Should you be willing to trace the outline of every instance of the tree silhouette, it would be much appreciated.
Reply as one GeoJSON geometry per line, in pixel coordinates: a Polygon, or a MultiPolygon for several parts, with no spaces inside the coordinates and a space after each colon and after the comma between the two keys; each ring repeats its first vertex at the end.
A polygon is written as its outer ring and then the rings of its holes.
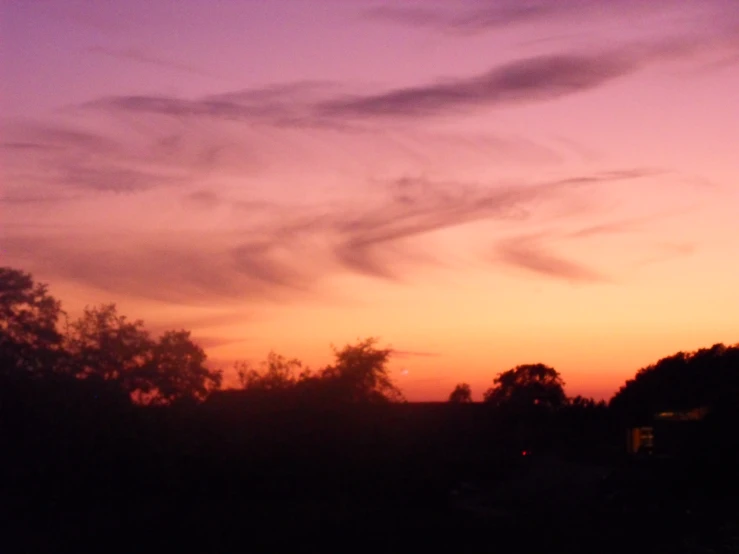
{"type": "Polygon", "coordinates": [[[352,402],[391,402],[403,400],[403,395],[390,378],[386,367],[393,349],[376,347],[378,340],[372,337],[358,342],[354,345],[347,345],[339,350],[334,347],[335,362],[323,370],[320,375],[322,384],[331,388],[337,400],[352,402]]]}
{"type": "Polygon", "coordinates": [[[130,394],[143,395],[151,393],[154,386],[146,376],[152,372],[146,366],[151,363],[152,352],[155,344],[145,329],[141,320],[129,321],[125,316],[119,315],[115,304],[107,304],[96,307],[87,307],[80,318],[70,325],[65,341],[66,347],[71,356],[72,364],[68,371],[80,377],[87,377],[115,383],[124,391],[130,394]]]}
{"type": "Polygon", "coordinates": [[[606,402],[602,400],[597,401],[592,398],[585,397],[578,395],[574,397],[567,400],[567,404],[570,408],[577,409],[587,410],[596,409],[602,409],[607,406],[606,402]]]}
{"type": "Polygon", "coordinates": [[[146,381],[151,403],[160,404],[172,404],[185,401],[194,402],[203,400],[211,391],[220,388],[222,377],[221,372],[208,369],[205,365],[207,357],[203,349],[191,340],[189,331],[182,330],[165,332],[152,347],[150,360],[140,374],[139,383],[146,381]]]}
{"type": "Polygon", "coordinates": [[[63,313],[60,302],[48,294],[47,285],[35,283],[31,274],[3,266],[0,270],[0,365],[5,372],[21,370],[32,372],[52,368],[56,363],[63,338],[57,329],[58,322],[63,313]]]}
{"type": "Polygon", "coordinates": [[[266,361],[262,363],[261,371],[254,368],[247,362],[237,362],[235,366],[240,384],[243,389],[253,391],[283,391],[292,387],[301,379],[308,377],[309,371],[303,369],[302,362],[296,359],[288,359],[274,352],[270,352],[266,361]]]}
{"type": "Polygon", "coordinates": [[[88,307],[80,318],[70,325],[65,341],[68,356],[68,373],[80,377],[113,384],[135,401],[146,404],[168,404],[184,401],[200,401],[210,392],[220,387],[222,378],[221,373],[207,368],[205,364],[207,357],[203,349],[192,341],[189,330],[167,331],[157,341],[145,330],[142,320],[129,321],[125,316],[119,315],[115,304],[107,304],[92,308],[88,307]]]}
{"type": "Polygon", "coordinates": [[[563,406],[566,402],[566,396],[564,390],[564,384],[559,373],[552,368],[543,364],[529,364],[527,365],[520,365],[510,370],[500,373],[494,380],[494,385],[484,393],[484,401],[496,406],[525,409],[535,405],[544,408],[557,408],[563,406]]]}
{"type": "Polygon", "coordinates": [[[650,418],[657,412],[672,410],[685,410],[722,405],[735,402],[735,398],[739,395],[739,345],[728,347],[722,344],[716,344],[711,347],[690,353],[681,352],[661,359],[656,363],[639,370],[633,379],[628,380],[611,399],[609,405],[616,412],[627,417],[639,419],[650,418]]]}
{"type": "Polygon", "coordinates": [[[461,383],[456,385],[455,389],[450,393],[448,401],[454,403],[467,403],[472,402],[471,389],[469,384],[465,383],[461,383]]]}

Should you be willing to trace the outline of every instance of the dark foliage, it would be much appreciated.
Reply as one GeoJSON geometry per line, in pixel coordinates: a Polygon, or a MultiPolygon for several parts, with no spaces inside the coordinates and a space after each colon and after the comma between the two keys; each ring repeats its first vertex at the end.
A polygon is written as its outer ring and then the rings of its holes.
{"type": "Polygon", "coordinates": [[[320,405],[380,403],[403,401],[403,395],[389,375],[388,364],[392,350],[388,348],[377,348],[377,339],[371,338],[334,350],[335,362],[317,373],[305,368],[299,360],[285,358],[272,352],[262,366],[261,372],[244,363],[237,363],[237,371],[243,392],[242,397],[250,399],[254,402],[269,402],[274,401],[320,405]]]}
{"type": "Polygon", "coordinates": [[[62,312],[60,302],[48,294],[46,285],[34,283],[31,274],[8,268],[0,268],[0,372],[15,380],[22,372],[35,379],[47,379],[57,383],[59,375],[74,378],[71,382],[85,381],[84,387],[116,392],[140,403],[166,404],[175,402],[202,401],[210,391],[221,387],[221,373],[206,368],[206,356],[203,350],[192,341],[188,331],[168,331],[157,339],[151,337],[140,320],[131,321],[118,313],[115,304],[86,308],[80,318],[68,325],[63,333],[59,328],[62,312]]]}
{"type": "Polygon", "coordinates": [[[627,381],[610,401],[610,407],[623,417],[631,421],[648,421],[655,413],[673,410],[687,410],[706,407],[717,408],[735,404],[739,398],[739,346],[727,346],[716,344],[710,348],[702,349],[692,353],[681,352],[662,359],[654,364],[639,370],[634,378],[627,381]]]}
{"type": "Polygon", "coordinates": [[[494,380],[494,385],[484,393],[484,401],[497,407],[518,410],[528,410],[535,406],[540,409],[556,409],[566,404],[566,396],[564,390],[564,383],[559,374],[556,370],[543,364],[529,364],[518,366],[510,370],[500,373],[494,380]]]}
{"type": "Polygon", "coordinates": [[[448,401],[455,403],[465,403],[472,402],[472,398],[470,385],[466,383],[459,383],[455,388],[450,394],[448,401]]]}
{"type": "Polygon", "coordinates": [[[60,303],[49,294],[45,285],[34,283],[31,275],[25,272],[9,268],[0,267],[0,371],[7,372],[23,371],[35,374],[55,369],[58,364],[62,337],[58,329],[59,320],[63,314],[60,303]]]}

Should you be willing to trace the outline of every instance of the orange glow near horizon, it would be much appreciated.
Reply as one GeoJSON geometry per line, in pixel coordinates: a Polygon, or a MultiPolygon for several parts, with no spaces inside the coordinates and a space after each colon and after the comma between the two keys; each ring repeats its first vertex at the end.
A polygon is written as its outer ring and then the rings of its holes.
{"type": "Polygon", "coordinates": [[[120,7],[83,0],[50,6],[33,3],[3,4],[3,68],[0,263],[33,272],[74,316],[86,305],[113,301],[128,318],[142,318],[155,333],[168,328],[190,328],[216,366],[230,368],[235,360],[261,361],[271,349],[317,368],[331,361],[331,348],[374,335],[401,353],[392,359],[393,375],[409,400],[443,400],[458,382],[468,382],[477,400],[496,374],[522,363],[544,362],[562,373],[568,394],[607,398],[640,368],[672,353],[739,341],[739,169],[736,157],[739,134],[739,7],[729,0],[677,1],[668,8],[630,2],[616,9],[594,1],[560,2],[545,13],[508,10],[510,2],[412,2],[402,9],[387,1],[333,2],[210,3],[133,0],[120,7]]]}

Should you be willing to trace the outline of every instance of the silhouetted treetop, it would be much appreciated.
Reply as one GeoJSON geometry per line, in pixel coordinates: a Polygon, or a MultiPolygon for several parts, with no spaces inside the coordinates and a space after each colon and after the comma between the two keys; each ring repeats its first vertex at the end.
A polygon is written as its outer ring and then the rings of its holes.
{"type": "Polygon", "coordinates": [[[601,409],[606,407],[607,403],[603,400],[597,401],[592,398],[584,397],[580,395],[568,399],[567,403],[570,408],[577,409],[582,409],[586,410],[595,409],[601,409]]]}
{"type": "Polygon", "coordinates": [[[262,362],[261,369],[257,369],[247,362],[237,362],[235,366],[240,384],[243,389],[253,391],[283,391],[296,385],[300,379],[307,377],[310,372],[304,369],[301,361],[296,359],[288,359],[274,352],[270,352],[266,361],[262,362]]]}
{"type": "Polygon", "coordinates": [[[170,404],[184,402],[195,402],[204,400],[211,391],[219,389],[222,381],[222,372],[207,368],[206,363],[207,357],[203,349],[192,341],[190,331],[182,330],[178,331],[167,331],[153,345],[150,359],[141,375],[147,383],[152,402],[159,404],[170,404]]]}
{"type": "Polygon", "coordinates": [[[455,388],[449,395],[448,401],[454,403],[467,403],[472,402],[472,398],[470,385],[466,383],[459,383],[455,388]]]}
{"type": "Polygon", "coordinates": [[[611,399],[610,406],[620,413],[638,418],[649,418],[657,412],[669,410],[685,410],[716,405],[735,401],[739,394],[739,345],[728,347],[722,344],[716,344],[710,348],[701,349],[691,353],[680,352],[639,370],[633,379],[628,380],[611,399]]]}
{"type": "Polygon", "coordinates": [[[270,351],[266,361],[256,367],[246,362],[237,362],[236,368],[241,388],[245,394],[244,398],[269,404],[298,401],[303,404],[316,406],[332,404],[400,401],[403,395],[390,378],[387,365],[392,349],[376,347],[377,340],[370,338],[339,349],[334,348],[335,362],[319,371],[313,372],[296,359],[289,359],[270,351]]]}
{"type": "Polygon", "coordinates": [[[145,393],[150,392],[150,383],[144,378],[143,371],[146,365],[150,363],[154,342],[144,328],[141,320],[129,321],[124,315],[119,315],[115,304],[106,304],[95,307],[87,307],[77,321],[72,323],[65,338],[65,345],[73,360],[70,371],[81,377],[90,376],[119,383],[122,389],[130,393],[138,392],[145,393]]]}
{"type": "Polygon", "coordinates": [[[347,345],[340,349],[334,348],[335,362],[321,372],[320,378],[328,383],[342,401],[357,402],[377,402],[400,401],[404,399],[400,390],[390,378],[387,366],[392,352],[391,348],[377,348],[377,341],[374,337],[359,341],[353,345],[347,345]]]}
{"type": "Polygon", "coordinates": [[[33,371],[41,369],[39,364],[48,365],[56,362],[50,359],[59,349],[62,338],[57,328],[62,312],[60,302],[50,295],[45,284],[35,283],[31,274],[3,266],[0,270],[0,357],[3,368],[7,371],[18,369],[33,371]]]}
{"type": "Polygon", "coordinates": [[[202,348],[193,342],[188,331],[166,331],[157,340],[151,337],[141,320],[131,321],[119,314],[115,304],[107,304],[94,307],[87,307],[79,319],[70,325],[65,340],[67,354],[67,372],[76,376],[115,384],[130,397],[141,403],[168,404],[176,402],[202,400],[210,391],[220,387],[222,377],[220,372],[206,368],[206,355],[202,348]]]}
{"type": "Polygon", "coordinates": [[[4,267],[0,271],[0,331],[5,336],[15,341],[27,343],[37,346],[53,344],[58,344],[61,338],[56,329],[61,312],[61,303],[49,295],[45,284],[35,283],[29,273],[4,267]]]}
{"type": "Polygon", "coordinates": [[[538,364],[520,365],[510,370],[500,373],[494,380],[494,385],[484,393],[484,401],[500,407],[525,408],[535,405],[545,408],[558,408],[566,403],[566,396],[564,390],[564,383],[560,375],[555,369],[540,363],[538,364]]]}

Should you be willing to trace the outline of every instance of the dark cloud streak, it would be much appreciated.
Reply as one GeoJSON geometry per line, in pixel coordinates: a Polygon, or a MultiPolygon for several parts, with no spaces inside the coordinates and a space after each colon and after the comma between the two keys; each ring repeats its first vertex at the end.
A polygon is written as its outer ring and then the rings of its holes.
{"type": "Polygon", "coordinates": [[[529,237],[506,240],[498,245],[497,252],[500,260],[506,263],[547,277],[566,280],[574,282],[601,282],[606,280],[600,273],[575,262],[564,259],[548,252],[536,241],[529,237]]]}
{"type": "Polygon", "coordinates": [[[556,2],[548,2],[519,0],[515,2],[500,1],[481,7],[473,5],[469,8],[460,10],[387,5],[371,8],[363,12],[363,16],[371,20],[385,21],[415,27],[430,27],[453,33],[465,33],[476,32],[539,20],[569,13],[575,11],[580,3],[560,1],[556,2]]]}
{"type": "Polygon", "coordinates": [[[696,36],[680,36],[608,50],[589,52],[565,52],[521,58],[499,65],[480,75],[450,78],[417,86],[401,88],[373,94],[340,95],[336,86],[325,82],[307,81],[191,99],[162,96],[132,95],[101,98],[84,104],[82,108],[139,113],[146,113],[181,118],[188,117],[257,122],[278,126],[340,128],[346,130],[359,120],[382,118],[411,119],[465,113],[473,109],[525,102],[546,101],[593,89],[636,72],[652,63],[690,58],[694,54],[715,53],[717,48],[736,51],[735,39],[721,35],[707,39],[696,36]]]}
{"type": "Polygon", "coordinates": [[[473,77],[453,79],[371,95],[357,96],[336,96],[320,99],[316,97],[314,88],[294,89],[286,97],[280,94],[270,97],[262,90],[192,99],[141,95],[106,97],[84,104],[82,108],[154,114],[181,118],[188,117],[251,121],[259,121],[280,125],[334,127],[347,118],[398,117],[409,118],[449,114],[481,107],[526,101],[543,101],[594,88],[638,69],[641,63],[635,57],[622,53],[605,53],[600,55],[558,54],[520,59],[494,68],[487,73],[473,77]]]}
{"type": "Polygon", "coordinates": [[[189,99],[160,95],[133,95],[104,97],[83,104],[80,108],[117,112],[142,113],[179,118],[200,118],[230,121],[244,121],[269,124],[276,126],[307,127],[336,127],[336,122],[322,121],[317,117],[313,106],[327,97],[336,87],[331,83],[320,81],[299,81],[207,96],[195,99],[189,99]]]}
{"type": "MultiPolygon", "coordinates": [[[[596,185],[613,183],[652,174],[644,169],[601,173],[517,186],[482,186],[468,183],[431,181],[423,178],[403,178],[385,183],[384,198],[372,210],[358,203],[329,210],[306,211],[304,207],[282,208],[279,217],[262,218],[266,222],[232,234],[203,238],[178,236],[160,237],[127,235],[93,236],[63,232],[50,236],[17,233],[4,237],[3,248],[12,259],[28,260],[30,268],[50,277],[66,279],[115,294],[193,305],[204,305],[246,298],[277,301],[310,295],[322,279],[342,268],[375,278],[398,280],[407,268],[421,261],[434,264],[443,263],[437,256],[419,257],[419,244],[411,241],[427,233],[487,219],[520,223],[521,213],[528,214],[542,201],[560,201],[572,194],[587,192],[596,185]]],[[[544,252],[536,241],[508,241],[501,246],[498,261],[552,277],[582,282],[602,279],[597,273],[544,252]]],[[[225,205],[228,201],[202,190],[194,192],[192,201],[225,205]]],[[[257,203],[248,208],[255,217],[275,212],[275,206],[257,203]]]]}
{"type": "Polygon", "coordinates": [[[538,101],[557,98],[569,94],[594,88],[616,78],[629,74],[639,67],[636,60],[622,54],[604,54],[600,56],[570,55],[548,55],[518,60],[496,68],[485,74],[476,77],[444,81],[433,84],[396,90],[373,96],[346,98],[325,103],[319,111],[323,116],[373,117],[381,116],[400,117],[418,117],[449,114],[477,107],[524,101],[538,101]]]}
{"type": "MultiPolygon", "coordinates": [[[[422,179],[405,178],[389,183],[390,199],[380,208],[358,214],[348,214],[330,224],[341,239],[334,252],[339,262],[352,270],[374,277],[397,280],[398,261],[408,257],[408,250],[402,248],[402,242],[431,232],[488,219],[519,220],[535,202],[545,200],[559,200],[590,186],[641,178],[656,173],[649,169],[634,169],[593,174],[518,186],[481,187],[462,183],[439,183],[422,179]],[[396,195],[400,190],[404,194],[401,199],[396,195]]],[[[578,273],[571,267],[552,259],[546,259],[530,249],[517,259],[512,251],[503,257],[504,261],[518,265],[528,262],[531,267],[538,264],[542,272],[548,265],[552,271],[570,272],[574,276],[578,273]]]]}
{"type": "Polygon", "coordinates": [[[268,252],[253,248],[224,249],[197,241],[139,242],[120,236],[100,237],[92,241],[80,241],[77,235],[46,237],[34,235],[9,234],[3,238],[3,249],[11,258],[28,260],[29,269],[52,277],[65,279],[118,295],[128,295],[146,299],[191,305],[208,305],[240,298],[275,300],[301,289],[305,289],[312,279],[308,273],[275,263],[268,252]]]}
{"type": "Polygon", "coordinates": [[[685,11],[701,4],[706,21],[697,20],[695,24],[716,27],[731,27],[737,20],[738,12],[734,0],[707,0],[700,2],[689,0],[677,0],[665,5],[634,0],[611,0],[607,2],[591,0],[460,0],[456,2],[446,1],[424,1],[422,7],[389,3],[361,11],[360,16],[364,20],[393,23],[413,28],[426,28],[464,37],[476,33],[532,23],[547,22],[557,19],[569,22],[574,20],[585,22],[591,25],[594,19],[615,16],[644,20],[649,16],[663,17],[666,10],[685,11]]]}

